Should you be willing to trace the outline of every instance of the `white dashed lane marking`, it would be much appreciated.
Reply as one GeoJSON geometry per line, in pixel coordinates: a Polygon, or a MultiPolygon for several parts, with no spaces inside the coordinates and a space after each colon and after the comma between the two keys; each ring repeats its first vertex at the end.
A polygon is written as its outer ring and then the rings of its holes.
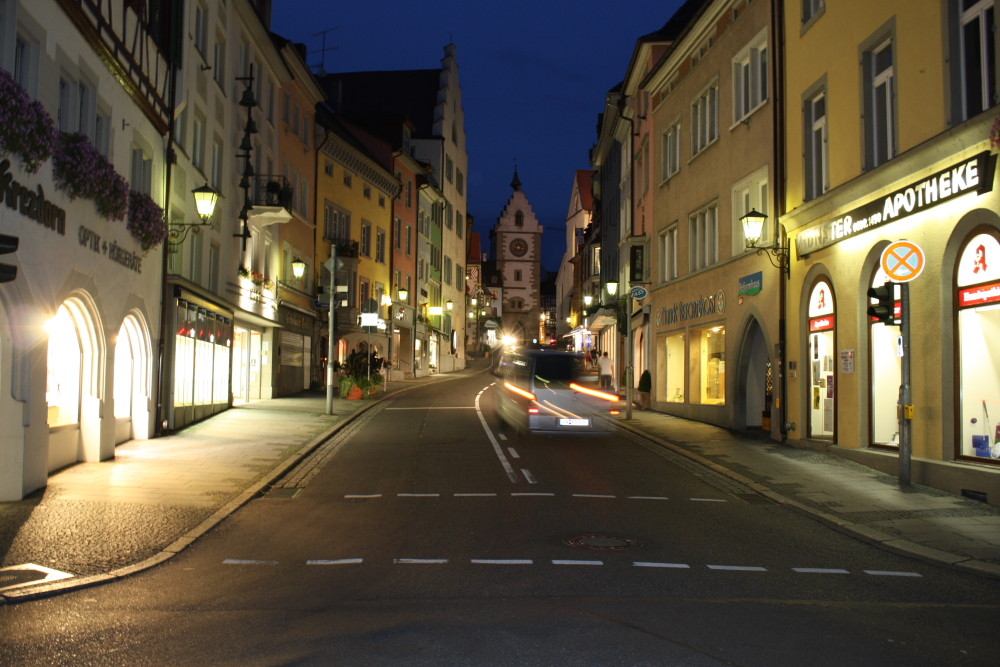
{"type": "MultiPolygon", "coordinates": [[[[833,574],[842,575],[861,574],[872,576],[906,578],[922,578],[921,574],[912,571],[866,570],[855,572],[841,568],[796,567],[788,568],[771,568],[754,565],[741,565],[707,564],[698,566],[680,562],[632,561],[631,566],[637,568],[668,570],[684,570],[693,571],[701,569],[722,573],[780,573],[788,571],[801,574],[833,574]]],[[[455,560],[447,558],[392,558],[391,563],[395,565],[458,565],[464,563],[475,565],[516,566],[526,566],[550,564],[554,566],[567,566],[600,567],[605,565],[604,560],[566,559],[537,560],[532,558],[475,558],[455,560]]],[[[359,565],[369,562],[362,558],[348,558],[310,559],[305,561],[306,566],[334,566],[359,565]]],[[[281,566],[281,561],[269,559],[248,559],[228,558],[223,561],[223,565],[244,566],[281,566]]]]}

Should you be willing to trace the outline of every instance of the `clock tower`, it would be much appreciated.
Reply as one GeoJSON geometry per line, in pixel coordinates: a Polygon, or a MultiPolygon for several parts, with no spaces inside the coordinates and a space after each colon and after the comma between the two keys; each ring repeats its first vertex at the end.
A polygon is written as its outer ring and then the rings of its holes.
{"type": "Polygon", "coordinates": [[[529,345],[539,338],[539,318],[542,312],[540,300],[540,288],[542,276],[541,251],[543,228],[534,213],[530,203],[522,188],[516,168],[511,185],[513,191],[491,232],[493,256],[502,275],[504,287],[502,308],[503,334],[515,337],[521,345],[529,345]]]}

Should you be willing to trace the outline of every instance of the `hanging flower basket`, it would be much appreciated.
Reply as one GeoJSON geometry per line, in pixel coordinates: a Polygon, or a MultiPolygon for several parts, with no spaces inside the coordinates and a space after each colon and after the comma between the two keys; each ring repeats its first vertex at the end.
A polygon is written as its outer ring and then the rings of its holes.
{"type": "Polygon", "coordinates": [[[164,211],[149,195],[132,190],[129,194],[129,205],[128,220],[126,226],[132,237],[139,242],[144,251],[157,247],[165,240],[168,231],[164,211]]]}
{"type": "Polygon", "coordinates": [[[71,200],[82,198],[93,200],[99,213],[104,217],[114,220],[123,220],[128,212],[129,202],[129,189],[127,181],[116,171],[111,163],[95,149],[87,137],[79,133],[60,133],[53,157],[53,172],[56,188],[66,193],[71,200]]]}
{"type": "Polygon", "coordinates": [[[6,70],[0,68],[0,140],[0,158],[10,155],[14,155],[20,158],[23,168],[30,173],[35,173],[43,163],[49,159],[57,143],[57,130],[51,118],[39,101],[31,99],[28,95],[6,70]]]}

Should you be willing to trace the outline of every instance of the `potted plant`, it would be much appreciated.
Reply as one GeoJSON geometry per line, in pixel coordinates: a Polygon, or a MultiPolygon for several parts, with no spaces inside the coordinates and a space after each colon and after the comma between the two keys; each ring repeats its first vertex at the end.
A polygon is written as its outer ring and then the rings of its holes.
{"type": "Polygon", "coordinates": [[[5,69],[0,69],[0,99],[5,100],[0,106],[0,158],[10,155],[18,156],[24,169],[30,173],[35,173],[44,162],[50,158],[57,143],[58,130],[42,104],[37,100],[33,100],[5,69]]]}
{"type": "Polygon", "coordinates": [[[56,188],[66,193],[71,200],[82,198],[93,200],[99,213],[106,218],[113,220],[121,220],[125,218],[129,208],[129,189],[127,181],[117,173],[108,159],[99,153],[86,136],[79,133],[60,133],[53,157],[53,172],[56,188]]]}
{"type": "Polygon", "coordinates": [[[126,226],[133,238],[140,243],[141,248],[146,251],[157,246],[164,241],[167,235],[167,226],[163,209],[147,194],[131,190],[129,194],[129,203],[128,220],[126,226]]]}
{"type": "Polygon", "coordinates": [[[340,395],[345,398],[368,398],[376,394],[382,385],[383,379],[380,372],[385,361],[374,352],[370,354],[365,350],[355,348],[340,366],[340,395]]]}

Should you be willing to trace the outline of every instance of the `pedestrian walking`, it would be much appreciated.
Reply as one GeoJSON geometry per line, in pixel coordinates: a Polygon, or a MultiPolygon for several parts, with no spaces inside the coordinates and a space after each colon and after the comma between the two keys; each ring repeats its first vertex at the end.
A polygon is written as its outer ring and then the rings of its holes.
{"type": "Polygon", "coordinates": [[[604,389],[613,390],[613,365],[612,361],[609,357],[607,352],[604,352],[598,360],[598,364],[600,376],[600,387],[604,389]]]}

